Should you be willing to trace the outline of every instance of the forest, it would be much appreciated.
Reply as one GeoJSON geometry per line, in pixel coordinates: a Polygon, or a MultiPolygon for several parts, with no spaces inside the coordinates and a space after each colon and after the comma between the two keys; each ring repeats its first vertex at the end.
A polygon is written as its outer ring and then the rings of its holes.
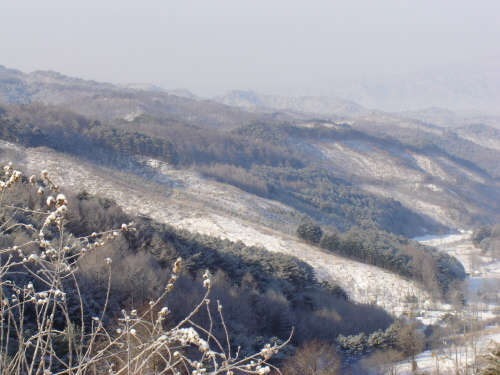
{"type": "Polygon", "coordinates": [[[402,147],[399,141],[378,138],[352,129],[345,125],[335,129],[323,127],[301,128],[287,124],[272,125],[261,122],[252,122],[228,133],[217,130],[200,128],[172,120],[143,115],[131,121],[119,120],[106,124],[91,120],[59,107],[36,103],[5,107],[0,122],[0,134],[3,139],[34,147],[42,145],[92,159],[96,162],[115,163],[121,154],[136,154],[154,157],[164,160],[179,168],[195,167],[203,175],[233,185],[251,193],[287,204],[326,228],[334,228],[323,240],[321,246],[328,250],[393,271],[403,276],[418,279],[434,285],[431,289],[443,294],[454,279],[463,279],[466,275],[457,262],[405,239],[420,234],[417,228],[425,227],[423,219],[396,201],[372,196],[323,168],[308,161],[306,156],[287,142],[290,137],[314,137],[324,139],[365,138],[402,147]],[[423,254],[433,277],[422,277],[422,271],[412,264],[422,263],[416,253],[423,254]]]}
{"type": "MultiPolygon", "coordinates": [[[[89,326],[104,304],[111,311],[147,311],[149,301],[161,296],[161,291],[174,275],[177,281],[174,289],[162,299],[171,312],[162,324],[166,327],[175,327],[204,297],[204,274],[211,273],[211,299],[224,306],[225,327],[220,323],[209,332],[222,343],[227,330],[231,342],[245,356],[250,356],[266,343],[279,346],[290,338],[289,344],[268,362],[274,367],[290,368],[309,351],[335,353],[335,368],[352,369],[379,352],[393,353],[399,359],[411,356],[434,340],[432,329],[422,337],[415,325],[395,319],[375,306],[355,304],[339,285],[317,281],[310,265],[294,257],[269,251],[263,248],[177,229],[144,216],[133,217],[123,212],[110,197],[95,196],[83,191],[65,192],[69,202],[65,230],[76,238],[113,230],[124,223],[135,222],[133,231],[126,230],[115,240],[99,246],[99,258],[94,250],[82,257],[75,275],[86,310],[82,326],[89,326]],[[113,259],[114,278],[109,279],[102,257],[113,259]],[[174,274],[170,269],[179,257],[183,260],[182,270],[174,274]],[[107,293],[109,284],[114,293],[107,293]]],[[[456,301],[461,283],[467,275],[456,259],[406,239],[418,235],[428,224],[422,218],[393,199],[385,199],[371,195],[310,160],[292,140],[307,137],[326,139],[366,139],[393,147],[414,147],[386,137],[381,138],[351,129],[348,125],[340,124],[334,129],[320,125],[306,129],[287,123],[251,122],[229,131],[202,128],[169,118],[141,115],[130,121],[123,120],[97,121],[58,106],[33,103],[0,107],[0,139],[29,147],[45,147],[107,165],[119,165],[123,155],[141,155],[160,159],[179,169],[191,168],[206,176],[268,199],[276,200],[296,209],[316,232],[311,238],[297,228],[297,236],[329,252],[383,268],[419,282],[437,299],[456,301]]],[[[3,231],[0,240],[3,249],[11,249],[22,244],[39,257],[43,253],[31,228],[41,225],[33,212],[44,209],[45,198],[29,187],[29,180],[23,176],[19,190],[5,192],[5,197],[13,201],[12,206],[28,208],[24,210],[3,209],[4,223],[12,214],[15,229],[3,231]]],[[[41,288],[40,280],[21,273],[11,276],[11,282],[41,288]]],[[[212,306],[193,317],[193,322],[205,328],[218,306],[212,306]]],[[[55,228],[45,228],[46,241],[57,242],[62,238],[55,228]]],[[[116,326],[119,320],[115,313],[103,317],[102,325],[116,326]]],[[[78,308],[68,311],[69,321],[78,322],[78,308]]],[[[30,265],[34,274],[41,271],[36,264],[30,265]]],[[[76,306],[79,302],[68,297],[69,305],[76,306]]],[[[43,187],[47,183],[38,179],[35,184],[43,187]]],[[[26,329],[35,330],[27,318],[26,329]]],[[[62,281],[68,291],[75,287],[62,281]]],[[[90,236],[90,245],[99,242],[90,236]]],[[[10,289],[5,283],[4,294],[10,289]]]]}
{"type": "MultiPolygon", "coordinates": [[[[64,290],[67,318],[85,334],[105,305],[109,313],[99,319],[106,328],[118,325],[117,311],[147,311],[149,303],[162,295],[162,290],[173,276],[171,266],[182,258],[182,269],[176,271],[176,284],[172,292],[160,300],[169,307],[169,315],[162,324],[166,328],[179,324],[204,296],[203,275],[211,274],[211,298],[224,307],[224,328],[218,325],[211,328],[211,335],[222,343],[226,329],[232,346],[239,347],[241,356],[249,356],[266,343],[280,345],[291,337],[290,344],[268,363],[279,367],[284,358],[293,358],[293,350],[317,339],[337,348],[345,363],[354,363],[372,348],[390,348],[404,351],[396,329],[401,322],[396,322],[384,311],[373,306],[355,304],[339,286],[316,280],[312,268],[297,258],[222,239],[179,230],[145,217],[130,217],[111,199],[92,195],[84,191],[73,193],[69,191],[57,196],[58,208],[52,215],[45,214],[45,209],[56,201],[50,194],[51,180],[21,177],[19,172],[8,165],[3,174],[9,188],[2,193],[2,200],[13,203],[2,206],[0,243],[3,265],[2,294],[15,293],[17,286],[28,285],[28,297],[19,297],[23,305],[28,304],[29,290],[43,290],[47,281],[44,274],[59,257],[57,247],[73,238],[85,239],[85,247],[74,246],[62,248],[68,259],[78,258],[72,278],[62,277],[57,290],[64,290]],[[108,233],[117,238],[109,242],[101,233],[108,233]],[[12,179],[8,176],[15,176],[16,188],[12,190],[12,179]],[[106,272],[112,260],[112,273],[106,272]],[[121,235],[112,231],[118,227],[121,235]],[[86,310],[80,312],[79,304],[86,310]],[[21,272],[26,266],[29,272],[21,272]],[[48,218],[41,221],[40,216],[48,218]]],[[[27,307],[26,311],[2,309],[2,318],[23,316],[23,331],[36,332],[40,312],[27,307]]],[[[10,342],[3,350],[12,356],[22,343],[15,333],[3,332],[1,339],[10,342]]],[[[56,318],[61,303],[53,302],[54,329],[62,331],[66,324],[62,316],[56,318]]],[[[211,319],[206,310],[191,319],[194,324],[205,326],[211,319]]],[[[54,347],[54,353],[65,362],[63,342],[54,347]]],[[[52,370],[62,370],[66,364],[52,364],[52,370]]],[[[36,359],[36,351],[27,350],[25,355],[36,359]]]]}
{"type": "Polygon", "coordinates": [[[354,225],[364,228],[374,228],[411,237],[421,234],[421,228],[430,225],[417,215],[394,200],[377,198],[365,192],[321,167],[307,160],[307,156],[291,144],[279,140],[284,137],[295,136],[327,137],[342,139],[346,137],[372,137],[352,130],[336,131],[325,128],[303,129],[287,124],[271,126],[260,123],[251,123],[229,133],[213,129],[202,128],[169,119],[140,116],[133,121],[117,120],[105,124],[77,115],[66,109],[50,105],[34,103],[27,105],[14,105],[3,108],[4,113],[0,118],[0,132],[2,139],[17,142],[29,147],[46,146],[56,150],[91,159],[97,163],[118,164],[121,155],[137,154],[159,158],[179,168],[196,168],[204,175],[235,186],[252,193],[290,205],[326,225],[334,225],[342,230],[354,225]],[[266,140],[259,138],[258,129],[263,129],[272,131],[263,133],[266,140]]]}

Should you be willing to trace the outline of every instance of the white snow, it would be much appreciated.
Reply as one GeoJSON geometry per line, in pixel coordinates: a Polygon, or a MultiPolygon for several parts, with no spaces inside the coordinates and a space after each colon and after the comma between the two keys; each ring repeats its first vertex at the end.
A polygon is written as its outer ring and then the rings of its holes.
{"type": "Polygon", "coordinates": [[[80,190],[85,189],[91,193],[111,196],[129,213],[140,213],[169,224],[192,231],[229,239],[233,241],[241,240],[247,245],[264,246],[267,250],[280,252],[296,256],[310,264],[314,268],[318,278],[337,283],[346,290],[352,300],[357,302],[377,305],[389,312],[398,315],[404,310],[406,296],[414,295],[423,303],[430,298],[418,284],[376,267],[349,260],[321,250],[317,247],[311,246],[284,232],[270,229],[272,223],[281,222],[283,226],[296,228],[301,216],[291,208],[279,203],[250,195],[232,187],[203,179],[193,172],[176,170],[163,163],[152,160],[142,160],[144,164],[156,167],[154,180],[158,183],[142,179],[134,175],[85,163],[77,159],[45,149],[24,149],[13,147],[18,155],[17,160],[23,160],[27,168],[33,171],[48,169],[59,185],[80,190]],[[256,224],[259,220],[267,225],[256,224]]]}
{"type": "MultiPolygon", "coordinates": [[[[498,307],[499,299],[487,302],[478,299],[477,292],[489,284],[495,291],[499,291],[500,281],[500,261],[489,262],[487,258],[482,256],[480,249],[474,248],[469,233],[449,234],[441,236],[425,236],[413,239],[436,247],[458,258],[469,273],[472,272],[471,277],[466,281],[469,292],[468,305],[463,313],[470,318],[476,317],[485,324],[490,321],[495,320],[499,317],[491,311],[498,307]],[[471,263],[470,258],[475,256],[475,261],[471,263]]],[[[500,327],[496,324],[486,327],[475,335],[471,333],[457,336],[460,343],[455,346],[447,343],[445,339],[441,348],[425,351],[416,356],[418,370],[424,373],[455,374],[457,370],[463,371],[467,367],[471,374],[473,368],[481,367],[476,361],[496,342],[500,342],[500,327]]],[[[439,310],[427,310],[424,317],[417,318],[424,324],[436,324],[447,311],[453,314],[454,310],[451,305],[442,305],[439,310]]],[[[397,374],[404,375],[412,374],[410,361],[406,360],[398,364],[396,368],[397,374]]]]}
{"type": "MultiPolygon", "coordinates": [[[[146,172],[153,174],[148,181],[133,174],[97,166],[45,149],[24,149],[2,141],[0,145],[5,157],[22,164],[33,172],[48,169],[58,185],[79,190],[85,189],[91,193],[111,196],[128,212],[148,215],[157,220],[194,231],[222,237],[235,241],[240,240],[249,245],[262,246],[269,250],[290,254],[299,257],[314,267],[317,277],[336,282],[344,288],[354,301],[377,305],[398,316],[409,309],[404,300],[410,295],[418,297],[419,319],[424,324],[437,324],[446,312],[453,312],[452,306],[433,302],[417,284],[389,272],[328,253],[300,241],[292,235],[286,233],[289,228],[295,228],[300,217],[293,209],[282,204],[251,195],[229,186],[206,180],[190,171],[178,171],[161,162],[149,159],[138,160],[151,169],[146,172]]],[[[422,237],[415,240],[426,243],[457,257],[472,276],[468,279],[469,299],[478,308],[473,313],[472,308],[466,309],[465,314],[475,314],[485,321],[497,317],[492,312],[499,302],[497,294],[500,283],[500,261],[492,261],[481,254],[480,250],[473,247],[468,234],[464,233],[422,237]],[[478,291],[490,299],[478,301],[478,291]]],[[[420,370],[433,371],[439,363],[440,374],[452,373],[457,363],[462,366],[473,361],[469,347],[461,346],[422,353],[416,358],[420,370]]],[[[492,325],[483,331],[476,347],[478,353],[486,350],[491,340],[500,341],[500,328],[492,325]]],[[[408,362],[399,364],[398,374],[408,373],[408,362]]],[[[132,162],[129,169],[135,168],[132,162]]]]}

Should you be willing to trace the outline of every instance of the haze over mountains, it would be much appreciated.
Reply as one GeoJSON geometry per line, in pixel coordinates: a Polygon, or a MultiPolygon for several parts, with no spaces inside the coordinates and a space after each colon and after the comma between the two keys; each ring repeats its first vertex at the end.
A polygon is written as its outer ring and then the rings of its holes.
{"type": "Polygon", "coordinates": [[[498,104],[500,100],[500,59],[497,55],[493,57],[472,60],[468,63],[431,66],[407,74],[353,76],[341,77],[314,81],[307,84],[276,90],[276,94],[285,95],[300,96],[319,95],[350,100],[358,103],[369,109],[378,109],[388,111],[398,111],[422,109],[429,107],[439,107],[455,110],[473,109],[487,111],[499,114],[498,104]]]}
{"type": "Polygon", "coordinates": [[[15,375],[38,373],[196,374],[236,373],[310,375],[304,363],[327,375],[421,374],[462,375],[484,373],[489,351],[497,356],[495,374],[500,374],[500,93],[500,1],[387,0],[383,1],[126,0],[122,1],[5,1],[0,6],[0,173],[0,372],[15,375]]]}
{"type": "MultiPolygon", "coordinates": [[[[129,84],[125,87],[68,77],[59,73],[38,71],[28,74],[16,70],[0,67],[0,98],[6,104],[39,102],[63,106],[83,115],[103,121],[124,119],[123,127],[146,130],[143,120],[132,121],[142,115],[155,116],[177,122],[224,130],[236,129],[244,136],[261,141],[275,143],[292,150],[316,165],[329,170],[336,176],[350,181],[370,193],[400,201],[405,206],[434,221],[452,227],[471,226],[475,221],[493,222],[498,215],[497,199],[500,195],[495,178],[500,178],[500,138],[495,127],[500,126],[499,117],[476,111],[457,111],[435,108],[394,113],[370,110],[352,101],[324,96],[281,96],[234,90],[211,100],[201,100],[185,90],[168,93],[152,85],[129,84]],[[254,121],[262,125],[241,126],[254,121]],[[394,139],[379,138],[389,136],[394,139]]],[[[438,77],[444,74],[444,68],[434,68],[410,77],[426,77],[420,85],[405,86],[417,96],[430,100],[434,100],[415,89],[434,91],[427,81],[442,82],[440,95],[444,95],[452,77],[462,77],[463,90],[485,107],[498,95],[493,84],[498,75],[496,60],[484,61],[482,74],[472,74],[478,71],[477,65],[451,69],[441,81],[438,77]]],[[[156,129],[151,135],[163,137],[173,144],[179,155],[183,154],[171,136],[161,135],[163,130],[156,129]]],[[[189,163],[201,163],[194,158],[189,163]]],[[[216,157],[212,162],[221,163],[216,157]]]]}
{"type": "MultiPolygon", "coordinates": [[[[251,336],[285,339],[293,324],[297,327],[294,346],[315,338],[338,343],[345,334],[347,343],[389,328],[393,318],[417,306],[439,306],[444,301],[455,301],[467,276],[464,266],[453,256],[410,240],[414,236],[494,225],[500,222],[500,117],[478,110],[455,111],[438,107],[392,112],[368,108],[353,101],[325,96],[282,96],[235,90],[210,100],[202,100],[186,90],[167,91],[148,84],[113,85],[69,77],[53,71],[26,73],[0,66],[0,157],[35,172],[37,168],[51,170],[62,185],[73,189],[83,225],[115,221],[127,214],[138,223],[138,233],[111,251],[151,272],[151,291],[170,260],[183,257],[193,278],[203,268],[211,269],[226,285],[219,292],[229,306],[240,306],[243,300],[250,325],[241,325],[237,314],[229,319],[230,329],[242,332],[237,338],[245,350],[252,350],[251,336]],[[350,323],[345,325],[349,314],[355,314],[350,323]]],[[[342,348],[346,363],[356,363],[364,354],[342,348]]],[[[374,340],[363,338],[365,354],[374,349],[374,340]]],[[[126,302],[117,298],[117,306],[126,302]]]]}
{"type": "Polygon", "coordinates": [[[478,59],[462,64],[430,66],[421,70],[406,74],[359,76],[348,76],[321,80],[298,86],[274,90],[274,95],[264,94],[249,90],[233,90],[211,99],[225,104],[261,112],[268,108],[280,109],[284,111],[300,112],[312,115],[346,117],[355,117],[382,112],[398,112],[401,117],[412,118],[444,127],[449,127],[480,123],[492,126],[500,126],[500,57],[491,57],[486,59],[478,59]]]}

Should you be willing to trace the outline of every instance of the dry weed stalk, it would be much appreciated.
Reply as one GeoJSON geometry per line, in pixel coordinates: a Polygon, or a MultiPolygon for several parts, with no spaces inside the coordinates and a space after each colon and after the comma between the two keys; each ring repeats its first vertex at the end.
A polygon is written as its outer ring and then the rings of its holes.
{"type": "Polygon", "coordinates": [[[253,374],[265,374],[278,369],[266,362],[285,345],[265,346],[260,352],[241,359],[238,351],[232,352],[222,313],[222,306],[217,302],[218,310],[225,334],[225,342],[220,342],[212,332],[213,320],[209,306],[210,302],[211,275],[206,271],[203,284],[207,292],[194,310],[173,328],[165,330],[165,320],[170,311],[161,303],[174,286],[181,268],[181,259],[175,262],[172,275],[162,294],[152,301],[144,312],[124,311],[113,329],[109,323],[104,323],[106,317],[117,313],[108,309],[112,271],[110,258],[103,260],[108,266],[107,294],[100,315],[89,319],[76,276],[79,261],[87,253],[126,232],[135,230],[133,223],[122,225],[120,229],[100,232],[77,238],[65,230],[67,203],[66,198],[52,181],[49,172],[43,170],[39,181],[33,175],[27,180],[43,197],[50,191],[59,195],[45,198],[47,212],[8,205],[4,201],[6,191],[16,189],[23,181],[22,174],[9,164],[4,169],[5,180],[0,181],[1,216],[0,235],[7,235],[18,229],[31,233],[31,238],[21,244],[0,250],[0,373],[5,374],[51,375],[74,374],[193,374],[231,374],[235,371],[253,374]],[[211,327],[205,328],[193,323],[193,316],[203,308],[207,310],[211,327]],[[15,220],[19,213],[31,215],[39,225],[26,224],[15,220]],[[69,302],[77,300],[76,307],[69,302]],[[69,289],[74,296],[66,295],[69,289]]]}

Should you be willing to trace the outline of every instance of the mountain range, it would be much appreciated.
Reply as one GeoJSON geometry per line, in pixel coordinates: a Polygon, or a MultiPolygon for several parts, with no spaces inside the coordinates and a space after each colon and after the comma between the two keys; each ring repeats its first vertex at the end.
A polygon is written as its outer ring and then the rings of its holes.
{"type": "MultiPolygon", "coordinates": [[[[460,112],[436,108],[395,113],[367,109],[351,101],[323,96],[289,97],[259,94],[252,91],[233,91],[211,100],[202,100],[186,91],[178,92],[184,96],[173,95],[151,85],[129,85],[125,87],[68,77],[58,73],[38,71],[28,74],[1,66],[0,71],[0,98],[6,104],[25,103],[35,108],[37,102],[66,108],[88,118],[147,133],[168,140],[180,155],[187,155],[177,143],[179,137],[170,133],[172,128],[152,123],[198,126],[201,138],[214,137],[201,129],[219,129],[218,138],[241,136],[247,139],[277,144],[316,168],[321,168],[371,194],[388,199],[393,199],[433,222],[452,227],[470,226],[477,222],[493,223],[498,215],[498,183],[495,179],[500,177],[500,137],[497,129],[499,118],[482,112],[460,112]]],[[[185,163],[210,164],[193,156],[185,163]]],[[[212,162],[233,164],[233,161],[216,157],[212,162]]],[[[44,121],[33,117],[26,120],[34,124],[44,121]]],[[[211,147],[227,147],[231,140],[211,147]]]]}
{"type": "MultiPolygon", "coordinates": [[[[291,350],[317,338],[336,345],[346,366],[357,365],[364,356],[397,349],[399,359],[408,356],[399,342],[390,344],[390,334],[399,323],[430,345],[449,336],[444,318],[452,307],[464,315],[466,293],[462,287],[468,271],[479,272],[476,260],[495,253],[471,249],[467,267],[451,254],[412,240],[417,235],[442,235],[463,231],[486,232],[500,222],[500,138],[499,117],[482,111],[458,111],[435,107],[395,112],[370,109],[350,100],[315,95],[282,96],[235,90],[210,100],[200,99],[186,90],[166,91],[151,85],[135,84],[120,86],[68,77],[53,71],[28,73],[0,67],[0,160],[33,175],[45,169],[69,198],[68,229],[78,237],[100,230],[112,230],[116,223],[135,221],[137,228],[115,243],[92,251],[77,276],[90,286],[81,293],[93,308],[105,294],[102,256],[109,256],[120,268],[118,294],[110,294],[114,311],[147,303],[149,294],[166,289],[162,283],[170,264],[181,256],[186,265],[180,280],[182,290],[169,304],[173,320],[185,316],[201,287],[194,282],[207,268],[213,275],[215,299],[223,301],[231,339],[249,353],[267,341],[285,340],[295,326],[291,350]],[[424,315],[433,309],[444,323],[428,323],[424,315]],[[419,315],[419,325],[407,324],[407,317],[419,315]]],[[[46,201],[27,189],[23,196],[9,195],[27,210],[12,216],[23,227],[46,201]]],[[[17,241],[17,233],[5,233],[1,241],[17,241]]],[[[286,353],[274,363],[279,366],[283,358],[292,354],[286,353]]]]}
{"type": "Polygon", "coordinates": [[[479,110],[499,114],[500,89],[500,57],[492,56],[487,58],[473,59],[466,63],[429,66],[413,72],[402,74],[368,75],[360,76],[347,76],[318,80],[306,84],[275,90],[274,94],[293,96],[300,96],[319,95],[350,100],[358,103],[367,108],[389,111],[418,110],[430,107],[438,107],[456,110],[479,110]]]}

